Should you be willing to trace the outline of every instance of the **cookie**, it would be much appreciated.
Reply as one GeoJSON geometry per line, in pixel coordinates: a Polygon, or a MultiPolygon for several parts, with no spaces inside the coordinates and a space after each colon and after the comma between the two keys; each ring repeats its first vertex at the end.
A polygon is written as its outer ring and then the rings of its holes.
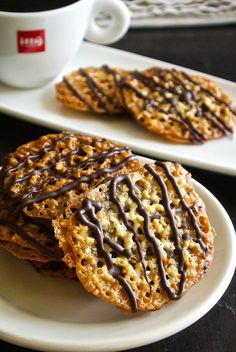
{"type": "Polygon", "coordinates": [[[120,77],[126,75],[126,71],[119,69],[112,69],[105,65],[101,67],[94,67],[82,68],[67,75],[62,79],[64,80],[56,85],[56,93],[57,99],[69,108],[81,111],[91,111],[100,114],[106,114],[110,115],[123,113],[124,112],[122,99],[121,98],[119,88],[119,83],[120,77]]]}
{"type": "Polygon", "coordinates": [[[124,104],[126,108],[133,116],[138,123],[147,129],[152,132],[179,143],[193,143],[200,144],[206,141],[219,138],[224,136],[231,135],[236,122],[236,110],[229,98],[211,81],[207,78],[189,74],[175,69],[162,69],[157,67],[153,67],[142,72],[134,71],[124,78],[122,91],[124,104]]]}
{"type": "Polygon", "coordinates": [[[50,221],[61,216],[66,216],[67,211],[71,212],[69,205],[76,203],[80,193],[92,185],[100,182],[108,175],[134,169],[139,167],[139,163],[128,148],[100,138],[82,136],[77,134],[64,132],[59,134],[44,136],[38,140],[26,144],[20,147],[13,153],[6,157],[1,173],[0,225],[0,245],[19,258],[47,262],[60,259],[62,254],[55,241],[50,221]]]}
{"type": "Polygon", "coordinates": [[[36,270],[38,272],[51,277],[62,278],[78,280],[76,273],[74,269],[70,269],[61,261],[53,261],[45,263],[43,263],[35,261],[30,261],[30,262],[36,270]]]}
{"type": "Polygon", "coordinates": [[[0,219],[0,247],[6,249],[19,259],[34,260],[44,263],[62,259],[63,253],[59,248],[52,229],[45,225],[35,219],[30,219],[22,214],[15,217],[9,217],[4,219],[0,219]]]}
{"type": "Polygon", "coordinates": [[[91,189],[82,196],[77,204],[72,210],[72,215],[66,219],[58,219],[53,221],[56,236],[65,254],[64,260],[67,264],[76,268],[78,278],[87,291],[127,312],[146,311],[152,311],[160,308],[170,301],[179,299],[189,288],[203,277],[212,259],[213,253],[214,230],[209,223],[204,204],[193,187],[191,176],[180,164],[156,162],[156,164],[146,165],[138,170],[127,174],[113,176],[96,187],[91,189]]]}
{"type": "Polygon", "coordinates": [[[26,144],[20,147],[6,158],[1,175],[4,195],[2,208],[10,209],[14,215],[22,211],[30,217],[41,218],[55,219],[61,216],[66,216],[67,203],[76,202],[77,197],[85,190],[93,184],[99,183],[106,177],[114,173],[137,169],[140,165],[137,157],[132,154],[129,148],[119,145],[107,140],[94,137],[87,137],[67,132],[61,132],[63,133],[44,136],[35,141],[26,144]]]}

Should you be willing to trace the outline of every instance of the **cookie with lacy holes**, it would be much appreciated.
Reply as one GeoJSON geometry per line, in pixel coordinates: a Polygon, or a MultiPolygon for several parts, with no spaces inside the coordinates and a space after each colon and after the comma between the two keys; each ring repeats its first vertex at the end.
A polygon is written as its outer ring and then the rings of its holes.
{"type": "Polygon", "coordinates": [[[56,93],[57,99],[69,108],[81,111],[89,111],[101,114],[105,113],[109,115],[124,113],[123,103],[119,88],[119,82],[121,78],[127,74],[124,70],[110,68],[105,65],[101,67],[91,67],[79,69],[63,77],[63,81],[56,85],[56,93]]]}
{"type": "Polygon", "coordinates": [[[23,215],[23,212],[21,215],[13,218],[9,215],[8,219],[0,219],[0,247],[8,251],[16,257],[20,259],[28,260],[38,272],[51,277],[56,277],[72,279],[76,279],[77,277],[74,269],[69,269],[62,260],[63,252],[58,246],[58,244],[54,234],[53,228],[50,226],[48,221],[38,221],[41,219],[32,219],[23,215]]]}
{"type": "Polygon", "coordinates": [[[39,220],[41,219],[26,217],[22,211],[20,215],[15,216],[10,213],[0,220],[0,247],[6,250],[16,257],[20,259],[28,260],[35,267],[37,271],[49,276],[69,278],[74,278],[75,274],[73,270],[69,269],[62,261],[63,253],[59,247],[57,241],[54,236],[54,232],[48,220],[42,221],[39,220]]]}
{"type": "Polygon", "coordinates": [[[177,300],[195,283],[203,277],[212,259],[213,254],[214,230],[209,222],[203,201],[194,189],[191,176],[180,164],[156,162],[155,164],[146,165],[138,170],[127,174],[113,176],[87,192],[82,196],[77,203],[72,205],[70,218],[53,221],[54,230],[60,246],[65,254],[64,260],[70,267],[75,267],[79,280],[87,291],[127,312],[146,311],[156,310],[172,300],[177,300]]]}
{"type": "Polygon", "coordinates": [[[4,218],[0,219],[0,247],[8,251],[18,258],[21,259],[37,261],[43,263],[47,263],[53,261],[57,261],[62,259],[63,253],[59,248],[56,240],[54,236],[53,228],[48,226],[40,222],[36,219],[32,219],[23,215],[23,214],[16,216],[9,215],[8,218],[4,218]]]}
{"type": "Polygon", "coordinates": [[[62,278],[78,280],[75,270],[73,268],[71,269],[64,263],[61,261],[52,261],[45,263],[43,263],[35,261],[30,261],[30,262],[36,270],[38,272],[50,277],[62,278]]]}
{"type": "Polygon", "coordinates": [[[93,184],[101,182],[105,177],[110,176],[114,173],[121,172],[131,171],[138,168],[140,164],[136,156],[134,156],[128,147],[125,147],[104,139],[93,137],[88,137],[77,134],[67,132],[63,132],[59,134],[53,134],[41,137],[37,140],[26,144],[20,147],[6,158],[1,174],[2,178],[4,197],[3,195],[1,207],[7,209],[14,209],[14,215],[21,211],[31,217],[53,219],[66,215],[67,205],[76,200],[79,195],[93,184]]]}
{"type": "Polygon", "coordinates": [[[106,177],[114,174],[131,171],[138,168],[140,164],[136,157],[131,153],[130,149],[101,138],[83,136],[67,132],[43,136],[37,140],[25,144],[6,157],[1,172],[0,222],[0,246],[6,249],[19,258],[31,260],[44,263],[59,260],[63,254],[58,247],[50,221],[59,217],[66,217],[72,201],[75,203],[81,192],[100,182],[106,177]]]}
{"type": "Polygon", "coordinates": [[[126,108],[133,116],[138,123],[147,129],[152,132],[179,143],[193,143],[200,144],[206,141],[219,138],[225,136],[231,135],[236,122],[236,110],[228,96],[221,91],[214,83],[207,78],[195,75],[190,75],[184,72],[174,69],[166,69],[157,67],[153,67],[141,72],[139,71],[134,71],[124,78],[122,92],[124,104],[126,108]]]}

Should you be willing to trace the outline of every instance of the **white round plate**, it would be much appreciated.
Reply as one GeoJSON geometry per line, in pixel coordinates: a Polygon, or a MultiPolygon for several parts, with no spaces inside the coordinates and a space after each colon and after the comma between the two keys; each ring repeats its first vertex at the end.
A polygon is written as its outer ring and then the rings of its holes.
{"type": "Polygon", "coordinates": [[[234,272],[236,261],[236,249],[234,228],[226,212],[220,203],[206,188],[194,181],[197,190],[205,202],[210,220],[216,230],[215,253],[213,262],[205,277],[188,292],[183,298],[164,307],[159,311],[143,314],[128,315],[86,293],[80,285],[74,281],[48,278],[34,271],[29,263],[18,260],[4,251],[0,251],[0,337],[9,342],[38,350],[63,352],[84,351],[115,351],[132,348],[157,341],[176,333],[192,324],[210,310],[222,296],[229,284],[234,272]]]}

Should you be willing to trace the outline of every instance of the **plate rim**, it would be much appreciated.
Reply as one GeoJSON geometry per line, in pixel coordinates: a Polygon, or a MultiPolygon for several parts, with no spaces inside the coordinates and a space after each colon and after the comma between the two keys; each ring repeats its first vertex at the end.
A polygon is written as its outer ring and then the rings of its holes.
{"type": "MultiPolygon", "coordinates": [[[[210,293],[206,301],[200,304],[200,311],[198,306],[198,308],[194,310],[194,314],[190,314],[191,319],[183,317],[182,316],[179,323],[175,324],[175,328],[169,331],[156,339],[156,328],[151,329],[151,334],[145,334],[145,328],[143,333],[139,331],[132,335],[132,339],[129,341],[118,341],[119,345],[116,346],[115,351],[119,351],[126,349],[136,348],[148,344],[159,341],[175,334],[185,329],[194,323],[207,313],[218,301],[221,298],[228,287],[234,274],[236,263],[236,242],[234,226],[227,212],[217,198],[204,186],[197,181],[193,179],[194,185],[204,202],[209,200],[221,213],[225,220],[225,224],[231,245],[231,255],[228,259],[228,264],[224,274],[217,286],[217,292],[216,290],[210,293]]],[[[67,351],[72,352],[78,351],[99,352],[97,351],[105,352],[114,351],[114,347],[111,347],[110,342],[101,346],[87,345],[78,340],[75,345],[74,343],[62,345],[62,342],[50,341],[33,340],[28,337],[22,336],[22,331],[17,333],[6,331],[0,326],[0,337],[4,340],[17,345],[38,350],[63,352],[67,351]]],[[[138,156],[143,163],[155,161],[152,159],[138,156]]],[[[40,321],[48,320],[49,319],[39,317],[40,321]]],[[[67,324],[65,323],[60,323],[53,321],[57,324],[67,324]]],[[[0,307],[2,299],[0,296],[0,307]]],[[[97,324],[91,324],[92,326],[97,324]]]]}

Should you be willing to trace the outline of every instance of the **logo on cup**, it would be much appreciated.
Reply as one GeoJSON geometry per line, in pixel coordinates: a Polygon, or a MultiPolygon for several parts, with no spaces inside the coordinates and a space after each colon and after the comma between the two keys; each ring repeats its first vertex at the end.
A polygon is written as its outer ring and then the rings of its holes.
{"type": "Polygon", "coordinates": [[[27,30],[22,31],[22,30],[17,31],[17,41],[18,53],[31,53],[44,52],[45,50],[45,32],[44,28],[39,30],[27,30]]]}

